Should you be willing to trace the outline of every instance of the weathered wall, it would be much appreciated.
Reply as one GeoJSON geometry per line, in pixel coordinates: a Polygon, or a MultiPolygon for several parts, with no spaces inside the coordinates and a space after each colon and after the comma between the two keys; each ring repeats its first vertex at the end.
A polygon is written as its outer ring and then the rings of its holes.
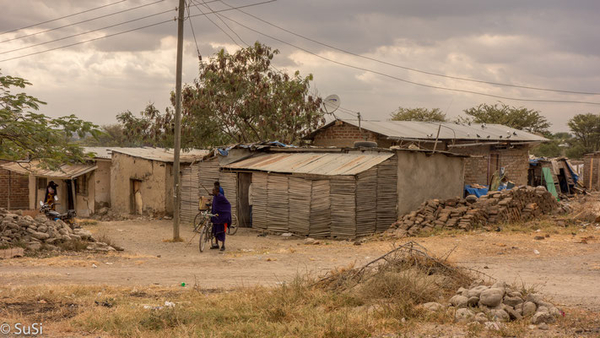
{"type": "Polygon", "coordinates": [[[518,186],[527,184],[529,164],[528,159],[528,146],[519,146],[512,149],[495,149],[489,145],[483,146],[469,147],[455,147],[450,149],[451,152],[468,155],[474,155],[475,157],[468,158],[465,162],[465,184],[474,184],[489,185],[488,179],[494,172],[500,168],[504,167],[507,179],[513,182],[518,186]],[[498,160],[495,166],[492,157],[497,155],[498,160]]]}
{"type": "Polygon", "coordinates": [[[144,214],[167,213],[169,204],[172,213],[172,201],[166,203],[172,195],[172,174],[167,172],[172,168],[168,164],[161,162],[147,160],[134,157],[124,154],[113,152],[112,158],[111,177],[111,209],[117,212],[126,214],[130,213],[131,181],[133,179],[142,181],[140,185],[143,205],[144,214]],[[171,177],[170,182],[167,177],[171,177]]]}
{"type": "MultiPolygon", "coordinates": [[[[29,179],[27,175],[22,175],[2,169],[0,169],[0,208],[7,208],[9,199],[10,197],[10,209],[29,209],[29,179]]],[[[6,162],[0,162],[1,164],[6,162]]]]}
{"type": "Polygon", "coordinates": [[[586,188],[592,190],[599,190],[600,186],[600,179],[599,181],[600,173],[600,153],[594,153],[590,154],[586,154],[584,157],[584,164],[582,181],[581,181],[586,188]]]}
{"type": "Polygon", "coordinates": [[[413,210],[417,210],[421,203],[429,199],[447,199],[462,196],[464,187],[464,163],[463,158],[447,156],[442,154],[427,155],[419,152],[397,151],[398,163],[398,175],[397,179],[398,203],[398,215],[401,216],[413,210]]]}
{"type": "Polygon", "coordinates": [[[384,138],[380,138],[379,135],[365,130],[360,131],[358,127],[339,121],[329,127],[321,130],[314,136],[313,145],[316,146],[353,147],[355,141],[365,141],[365,136],[367,141],[377,142],[379,147],[386,148],[390,147],[395,143],[392,141],[384,138]]]}
{"type": "Polygon", "coordinates": [[[100,160],[96,162],[97,168],[94,173],[95,174],[94,181],[88,183],[95,186],[95,209],[99,209],[104,205],[110,205],[111,177],[111,161],[100,160]]]}

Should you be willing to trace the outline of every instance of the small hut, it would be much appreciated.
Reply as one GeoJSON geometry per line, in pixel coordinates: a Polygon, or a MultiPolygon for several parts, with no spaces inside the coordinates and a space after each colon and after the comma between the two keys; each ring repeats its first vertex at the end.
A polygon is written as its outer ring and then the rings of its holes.
{"type": "MultiPolygon", "coordinates": [[[[393,151],[375,151],[343,153],[338,149],[336,152],[286,152],[260,153],[250,158],[222,166],[222,171],[234,175],[250,175],[252,187],[250,195],[251,203],[252,227],[277,232],[291,232],[304,236],[346,239],[364,236],[387,229],[397,218],[396,204],[397,198],[397,160],[393,151]]],[[[240,198],[244,192],[238,191],[240,198]]]]}

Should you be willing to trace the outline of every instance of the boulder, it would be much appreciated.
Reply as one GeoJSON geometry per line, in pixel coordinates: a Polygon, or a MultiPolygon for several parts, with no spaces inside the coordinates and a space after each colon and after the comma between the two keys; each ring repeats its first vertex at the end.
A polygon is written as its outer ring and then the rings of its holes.
{"type": "Polygon", "coordinates": [[[533,316],[531,320],[531,324],[538,325],[542,323],[547,323],[545,324],[553,323],[556,321],[555,317],[550,314],[549,312],[543,311],[537,311],[533,316]]]}
{"type": "Polygon", "coordinates": [[[459,322],[468,322],[472,317],[473,319],[474,313],[470,309],[464,308],[458,308],[455,314],[455,320],[459,322]]]}
{"type": "Polygon", "coordinates": [[[467,297],[459,295],[454,295],[450,300],[450,305],[451,303],[454,307],[461,308],[467,307],[468,302],[469,300],[467,297]]]}
{"type": "Polygon", "coordinates": [[[481,291],[480,297],[480,301],[479,299],[480,304],[484,305],[491,308],[494,308],[500,305],[502,301],[504,295],[504,291],[503,289],[495,288],[491,288],[482,292],[481,291]]]}
{"type": "Polygon", "coordinates": [[[44,240],[49,238],[50,236],[48,234],[41,232],[40,232],[35,231],[31,232],[32,237],[33,237],[40,240],[44,240]]]}
{"type": "Polygon", "coordinates": [[[505,296],[504,299],[504,304],[508,305],[514,308],[523,303],[524,302],[522,298],[521,297],[517,297],[505,296]]]}
{"type": "Polygon", "coordinates": [[[537,307],[533,302],[528,301],[524,303],[522,309],[522,314],[524,317],[528,317],[534,314],[535,314],[537,307]]]}
{"type": "Polygon", "coordinates": [[[484,291],[489,289],[490,288],[484,285],[480,285],[472,288],[468,291],[468,297],[477,297],[479,298],[481,293],[484,291]]]}
{"type": "Polygon", "coordinates": [[[490,311],[490,316],[496,321],[503,322],[507,322],[511,319],[510,318],[509,314],[505,311],[501,309],[494,309],[490,311]]]}
{"type": "Polygon", "coordinates": [[[432,312],[436,312],[445,307],[441,304],[436,302],[429,302],[423,304],[423,308],[424,308],[432,312]]]}

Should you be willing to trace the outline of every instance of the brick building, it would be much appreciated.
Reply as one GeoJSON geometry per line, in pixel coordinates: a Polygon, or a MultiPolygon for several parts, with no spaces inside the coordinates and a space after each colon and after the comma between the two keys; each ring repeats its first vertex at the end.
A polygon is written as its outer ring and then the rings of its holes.
{"type": "MultiPolygon", "coordinates": [[[[29,180],[28,176],[15,173],[0,168],[0,208],[15,209],[29,209],[29,180]]],[[[7,163],[5,162],[0,162],[0,163],[7,163]]]]}
{"type": "Polygon", "coordinates": [[[547,139],[534,134],[500,125],[492,125],[478,124],[466,125],[451,123],[442,123],[407,121],[363,121],[359,124],[358,120],[337,119],[320,128],[307,137],[315,146],[353,147],[355,141],[368,141],[377,142],[378,146],[384,148],[393,147],[406,148],[433,149],[472,156],[465,161],[465,184],[476,184],[488,185],[492,176],[496,171],[503,172],[507,179],[518,185],[526,185],[528,177],[528,153],[531,146],[547,141],[547,139]]]}

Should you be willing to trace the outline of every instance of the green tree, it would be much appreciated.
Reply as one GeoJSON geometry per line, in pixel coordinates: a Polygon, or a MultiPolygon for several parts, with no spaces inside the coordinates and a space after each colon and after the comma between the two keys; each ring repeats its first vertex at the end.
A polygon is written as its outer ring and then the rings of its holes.
{"type": "Polygon", "coordinates": [[[412,121],[435,122],[447,122],[446,114],[441,111],[441,109],[437,108],[430,109],[421,107],[419,108],[407,108],[399,107],[397,111],[391,114],[391,120],[396,121],[412,121]]]}
{"type": "Polygon", "coordinates": [[[65,163],[82,161],[87,158],[82,149],[70,140],[73,135],[83,137],[88,134],[98,135],[97,126],[89,122],[82,121],[73,115],[57,118],[51,118],[42,114],[36,113],[40,106],[46,103],[23,92],[17,93],[10,92],[13,87],[22,89],[32,84],[23,78],[8,76],[3,76],[0,72],[0,160],[10,161],[29,160],[39,160],[43,166],[54,168],[65,163]]]}
{"type": "MultiPolygon", "coordinates": [[[[321,99],[310,94],[310,83],[313,79],[312,74],[302,78],[297,70],[292,76],[270,68],[272,60],[279,52],[257,42],[254,46],[243,48],[231,55],[222,49],[205,65],[201,66],[198,79],[191,85],[185,86],[182,93],[182,148],[199,148],[230,143],[246,143],[260,141],[276,140],[291,144],[299,143],[302,138],[324,123],[321,99]]],[[[141,118],[135,117],[130,113],[120,114],[119,120],[130,135],[141,135],[144,140],[172,144],[173,126],[173,109],[167,109],[164,115],[152,109],[146,109],[141,118]]],[[[171,92],[171,101],[174,106],[175,95],[171,92]]]]}
{"type": "MultiPolygon", "coordinates": [[[[153,104],[148,104],[146,108],[140,112],[140,118],[129,111],[117,115],[117,119],[121,124],[124,135],[135,145],[158,147],[172,148],[174,143],[174,115],[172,110],[167,108],[163,115],[153,104]]],[[[188,128],[182,128],[182,134],[184,139],[190,139],[188,132],[188,128]]]]}
{"type": "Polygon", "coordinates": [[[95,137],[90,135],[86,136],[80,143],[84,146],[101,147],[136,147],[144,145],[143,141],[139,139],[135,139],[127,135],[122,124],[111,124],[102,126],[101,125],[99,134],[95,137]]]}
{"type": "Polygon", "coordinates": [[[600,150],[600,116],[595,114],[588,113],[586,114],[580,114],[576,115],[571,119],[569,120],[568,125],[571,130],[573,137],[569,141],[570,147],[567,153],[568,156],[574,158],[581,158],[583,154],[600,150]]]}
{"type": "Polygon", "coordinates": [[[548,129],[551,125],[539,111],[520,107],[509,106],[503,103],[499,103],[492,105],[484,104],[464,110],[468,116],[466,120],[475,123],[500,124],[517,129],[546,135],[550,135],[548,129]]]}

